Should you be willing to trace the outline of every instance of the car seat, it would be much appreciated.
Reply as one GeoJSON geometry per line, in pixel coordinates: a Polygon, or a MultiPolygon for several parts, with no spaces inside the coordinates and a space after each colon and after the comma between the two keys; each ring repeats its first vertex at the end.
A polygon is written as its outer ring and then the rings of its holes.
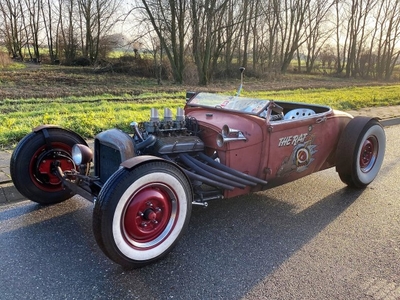
{"type": "Polygon", "coordinates": [[[298,119],[310,116],[315,114],[315,111],[314,111],[310,109],[302,108],[298,108],[300,109],[295,109],[291,110],[287,113],[284,115],[284,119],[287,120],[294,119],[298,119]]]}

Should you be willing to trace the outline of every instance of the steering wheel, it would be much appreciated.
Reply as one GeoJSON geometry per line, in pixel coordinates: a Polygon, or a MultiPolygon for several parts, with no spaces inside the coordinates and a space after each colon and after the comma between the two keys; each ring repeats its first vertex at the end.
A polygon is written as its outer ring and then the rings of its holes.
{"type": "Polygon", "coordinates": [[[271,103],[272,107],[271,105],[271,110],[278,114],[284,113],[283,112],[283,107],[282,107],[274,102],[271,103]]]}
{"type": "Polygon", "coordinates": [[[283,114],[284,113],[279,113],[281,114],[275,114],[270,116],[269,120],[271,121],[275,121],[282,120],[284,119],[283,114]]]}

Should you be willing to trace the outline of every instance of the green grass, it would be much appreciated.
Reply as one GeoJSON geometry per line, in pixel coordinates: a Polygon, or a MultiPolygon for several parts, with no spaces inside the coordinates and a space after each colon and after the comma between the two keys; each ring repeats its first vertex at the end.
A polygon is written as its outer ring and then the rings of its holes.
{"type": "MultiPolygon", "coordinates": [[[[75,131],[86,138],[91,138],[98,133],[109,128],[119,128],[125,131],[129,131],[129,124],[133,121],[140,122],[150,120],[150,108],[157,108],[162,116],[164,107],[168,107],[175,113],[177,107],[183,107],[185,103],[185,91],[179,93],[169,92],[146,92],[136,96],[128,95],[116,96],[105,94],[101,96],[83,97],[72,96],[61,98],[48,98],[8,99],[0,100],[0,148],[10,148],[35,127],[42,124],[55,124],[75,131]]],[[[400,105],[400,85],[388,85],[384,86],[353,87],[330,89],[323,88],[313,89],[302,89],[275,91],[259,91],[253,92],[243,91],[241,96],[293,101],[327,105],[340,110],[358,109],[364,107],[395,105],[400,105]]]]}
{"type": "Polygon", "coordinates": [[[5,69],[9,71],[12,70],[22,70],[26,68],[26,66],[22,63],[17,62],[13,62],[9,64],[5,66],[4,67],[1,63],[0,66],[0,70],[5,70],[5,69]]]}
{"type": "Polygon", "coordinates": [[[35,127],[42,124],[52,124],[61,126],[75,131],[86,138],[91,138],[98,133],[109,128],[119,128],[125,131],[129,131],[129,124],[133,121],[140,122],[149,120],[150,116],[150,108],[158,108],[162,116],[164,107],[171,108],[174,114],[177,107],[184,107],[184,95],[176,95],[170,94],[167,99],[165,97],[161,99],[159,95],[154,95],[150,97],[133,98],[113,97],[109,95],[95,99],[91,97],[77,99],[73,97],[62,99],[38,99],[16,100],[6,100],[0,101],[0,148],[7,148],[11,147],[35,127]]]}
{"type": "Polygon", "coordinates": [[[355,110],[366,107],[370,107],[396,105],[400,105],[400,85],[388,85],[386,86],[349,87],[344,88],[328,89],[324,88],[312,89],[301,89],[277,91],[270,91],[246,92],[241,94],[251,97],[263,98],[301,102],[328,105],[335,109],[344,110],[355,110]]]}

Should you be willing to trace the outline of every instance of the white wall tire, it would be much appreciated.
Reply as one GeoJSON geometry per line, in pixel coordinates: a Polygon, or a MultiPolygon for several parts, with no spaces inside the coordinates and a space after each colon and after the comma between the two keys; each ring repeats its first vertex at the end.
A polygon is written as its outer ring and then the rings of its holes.
{"type": "Polygon", "coordinates": [[[176,166],[164,161],[152,161],[131,170],[120,169],[108,180],[103,188],[95,205],[93,229],[99,245],[109,258],[126,267],[139,267],[150,263],[161,258],[171,251],[187,227],[191,211],[192,194],[190,184],[184,175],[176,166]]]}
{"type": "Polygon", "coordinates": [[[336,169],[342,181],[351,187],[360,188],[364,188],[370,184],[376,177],[383,163],[384,156],[386,145],[386,139],[384,130],[382,126],[377,120],[364,117],[357,117],[350,121],[344,130],[337,146],[336,161],[336,169]]]}
{"type": "Polygon", "coordinates": [[[360,143],[358,148],[356,162],[355,171],[357,175],[355,176],[360,185],[366,186],[374,180],[378,173],[383,162],[384,155],[385,149],[385,134],[380,125],[372,125],[364,135],[360,143]]]}

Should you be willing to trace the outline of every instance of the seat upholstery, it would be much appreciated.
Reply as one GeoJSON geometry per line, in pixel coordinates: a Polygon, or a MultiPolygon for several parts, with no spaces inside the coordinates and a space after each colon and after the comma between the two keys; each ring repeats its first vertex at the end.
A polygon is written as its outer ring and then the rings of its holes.
{"type": "Polygon", "coordinates": [[[300,109],[295,109],[291,110],[283,116],[285,120],[293,119],[297,119],[307,117],[315,114],[315,111],[314,111],[310,109],[302,108],[298,108],[300,109]]]}

